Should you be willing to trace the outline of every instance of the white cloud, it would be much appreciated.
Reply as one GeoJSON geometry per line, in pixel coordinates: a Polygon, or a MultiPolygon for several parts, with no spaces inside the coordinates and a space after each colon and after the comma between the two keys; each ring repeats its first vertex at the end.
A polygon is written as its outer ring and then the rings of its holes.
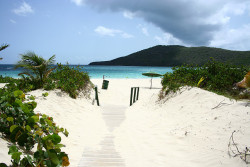
{"type": "Polygon", "coordinates": [[[156,36],[154,38],[159,44],[164,45],[185,45],[183,42],[176,38],[172,35],[168,33],[164,33],[162,37],[156,36]]]}
{"type": "Polygon", "coordinates": [[[102,26],[98,26],[94,31],[99,34],[105,36],[114,36],[119,35],[124,38],[132,38],[133,36],[133,35],[126,33],[120,30],[108,28],[102,26]]]}
{"type": "Polygon", "coordinates": [[[84,0],[70,0],[78,6],[80,6],[84,4],[84,0]]]}
{"type": "Polygon", "coordinates": [[[13,10],[14,13],[18,15],[25,16],[26,16],[26,14],[30,13],[34,13],[34,11],[30,5],[28,3],[24,2],[23,2],[21,6],[18,8],[13,10]]]}
{"type": "Polygon", "coordinates": [[[96,33],[103,35],[111,36],[115,36],[117,34],[122,32],[119,30],[107,28],[102,26],[98,26],[95,30],[96,33]]]}
{"type": "Polygon", "coordinates": [[[147,27],[144,26],[140,24],[136,27],[146,36],[149,36],[149,33],[147,27]]]}
{"type": "Polygon", "coordinates": [[[124,33],[123,33],[120,35],[124,38],[133,38],[134,36],[130,34],[124,33]]]}
{"type": "Polygon", "coordinates": [[[126,11],[123,12],[123,15],[125,18],[132,19],[134,18],[136,14],[126,10],[126,11]]]}
{"type": "Polygon", "coordinates": [[[250,50],[249,45],[250,47],[250,24],[247,24],[237,29],[233,29],[227,28],[215,33],[214,38],[210,43],[210,46],[215,47],[219,47],[234,50],[250,50]]]}

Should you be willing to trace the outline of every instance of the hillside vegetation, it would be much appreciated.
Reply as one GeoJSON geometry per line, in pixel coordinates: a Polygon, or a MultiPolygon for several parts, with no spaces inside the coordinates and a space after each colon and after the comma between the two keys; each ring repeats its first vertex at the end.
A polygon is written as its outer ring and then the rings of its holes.
{"type": "Polygon", "coordinates": [[[88,65],[112,65],[135,66],[177,66],[185,64],[190,64],[203,65],[208,62],[211,57],[216,61],[225,63],[229,63],[235,65],[245,65],[250,66],[250,51],[234,51],[217,48],[207,47],[187,47],[176,45],[172,45],[166,46],[162,45],[158,45],[153,47],[136,52],[126,56],[114,59],[115,60],[107,61],[93,62],[88,65]]]}

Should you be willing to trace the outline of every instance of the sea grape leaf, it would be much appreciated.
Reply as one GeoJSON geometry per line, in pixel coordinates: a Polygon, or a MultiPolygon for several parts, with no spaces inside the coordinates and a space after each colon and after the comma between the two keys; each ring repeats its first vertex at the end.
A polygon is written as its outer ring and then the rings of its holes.
{"type": "Polygon", "coordinates": [[[67,138],[69,133],[66,128],[64,134],[67,138]]]}
{"type": "Polygon", "coordinates": [[[12,154],[11,158],[17,161],[21,160],[20,159],[20,157],[22,153],[20,152],[16,152],[12,154]]]}
{"type": "Polygon", "coordinates": [[[31,117],[33,119],[35,123],[39,121],[39,116],[35,115],[31,117]]]}
{"type": "Polygon", "coordinates": [[[7,121],[12,122],[14,121],[14,118],[12,117],[7,117],[7,121]]]}
{"type": "Polygon", "coordinates": [[[27,124],[25,128],[29,133],[31,131],[31,127],[28,125],[27,124]]]}
{"type": "Polygon", "coordinates": [[[33,166],[32,163],[33,165],[33,161],[31,157],[32,156],[27,155],[27,157],[24,157],[21,161],[20,166],[28,167],[33,166]]]}
{"type": "Polygon", "coordinates": [[[10,128],[10,132],[11,132],[17,127],[19,126],[16,125],[12,125],[10,128]]]}
{"type": "Polygon", "coordinates": [[[40,136],[42,136],[43,132],[41,128],[40,128],[36,131],[34,132],[40,136]]]}
{"type": "Polygon", "coordinates": [[[10,138],[12,142],[13,142],[17,141],[18,137],[22,134],[23,130],[23,129],[19,126],[15,128],[10,135],[10,138]]]}
{"type": "Polygon", "coordinates": [[[57,148],[61,148],[66,146],[62,144],[61,144],[56,144],[55,147],[57,148]]]}
{"type": "Polygon", "coordinates": [[[46,160],[46,164],[48,167],[52,167],[51,161],[50,160],[46,160]]]}
{"type": "Polygon", "coordinates": [[[14,106],[22,106],[23,104],[22,105],[22,100],[18,99],[15,99],[14,106]]]}
{"type": "Polygon", "coordinates": [[[44,118],[40,118],[40,122],[42,126],[43,124],[44,126],[45,122],[44,118]]]}
{"type": "Polygon", "coordinates": [[[32,110],[36,108],[37,104],[35,101],[30,102],[26,103],[30,106],[31,106],[32,110]]]}
{"type": "Polygon", "coordinates": [[[20,90],[17,90],[13,92],[15,97],[18,97],[24,93],[20,90]]]}
{"type": "Polygon", "coordinates": [[[51,161],[54,165],[58,165],[60,162],[57,156],[57,154],[55,150],[52,149],[48,151],[48,154],[51,161]]]}
{"type": "Polygon", "coordinates": [[[43,150],[39,150],[34,153],[34,157],[35,159],[39,159],[39,158],[43,157],[44,153],[44,151],[43,150]]]}
{"type": "Polygon", "coordinates": [[[35,100],[35,96],[32,95],[30,96],[29,97],[30,100],[35,100]]]}
{"type": "Polygon", "coordinates": [[[34,126],[35,129],[34,123],[35,125],[35,120],[31,117],[29,117],[27,121],[27,122],[32,128],[34,126]]]}
{"type": "Polygon", "coordinates": [[[48,119],[46,119],[47,124],[50,126],[52,126],[52,121],[51,121],[48,119]]]}
{"type": "Polygon", "coordinates": [[[55,134],[54,134],[52,135],[51,136],[51,137],[53,144],[57,144],[61,142],[61,137],[59,135],[55,134]]]}
{"type": "Polygon", "coordinates": [[[18,152],[18,150],[16,146],[14,145],[13,145],[9,147],[9,151],[8,154],[11,155],[16,152],[18,152]]]}
{"type": "Polygon", "coordinates": [[[27,105],[22,105],[21,108],[24,113],[28,114],[30,111],[30,110],[27,105]]]}

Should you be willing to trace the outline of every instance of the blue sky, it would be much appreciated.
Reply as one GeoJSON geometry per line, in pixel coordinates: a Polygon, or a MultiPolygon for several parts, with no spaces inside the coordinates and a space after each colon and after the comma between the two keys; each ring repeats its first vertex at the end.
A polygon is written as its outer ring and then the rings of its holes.
{"type": "Polygon", "coordinates": [[[97,61],[110,60],[118,57],[125,56],[134,52],[157,45],[168,45],[203,46],[217,47],[234,50],[250,50],[250,0],[211,0],[207,2],[203,0],[0,0],[0,40],[0,44],[6,43],[11,45],[0,53],[1,64],[12,64],[17,62],[20,58],[19,54],[23,54],[29,51],[33,51],[46,59],[55,54],[57,62],[75,64],[87,64],[93,61],[97,61]]]}

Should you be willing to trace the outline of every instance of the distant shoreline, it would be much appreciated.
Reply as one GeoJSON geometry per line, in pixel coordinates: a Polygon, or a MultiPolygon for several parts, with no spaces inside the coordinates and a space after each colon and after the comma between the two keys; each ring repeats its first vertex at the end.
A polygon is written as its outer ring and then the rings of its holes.
{"type": "MultiPolygon", "coordinates": [[[[170,67],[157,67],[137,66],[90,66],[86,65],[88,66],[83,66],[83,71],[88,73],[91,79],[102,79],[104,74],[105,78],[123,78],[125,78],[123,79],[130,78],[139,78],[137,79],[144,78],[149,78],[147,77],[142,75],[142,73],[151,72],[155,72],[163,75],[167,72],[172,72],[172,68],[170,67]]],[[[5,76],[16,78],[19,78],[18,74],[22,72],[22,70],[20,69],[13,69],[14,65],[0,65],[0,75],[5,76]]],[[[78,65],[69,65],[75,67],[78,65]]]]}

